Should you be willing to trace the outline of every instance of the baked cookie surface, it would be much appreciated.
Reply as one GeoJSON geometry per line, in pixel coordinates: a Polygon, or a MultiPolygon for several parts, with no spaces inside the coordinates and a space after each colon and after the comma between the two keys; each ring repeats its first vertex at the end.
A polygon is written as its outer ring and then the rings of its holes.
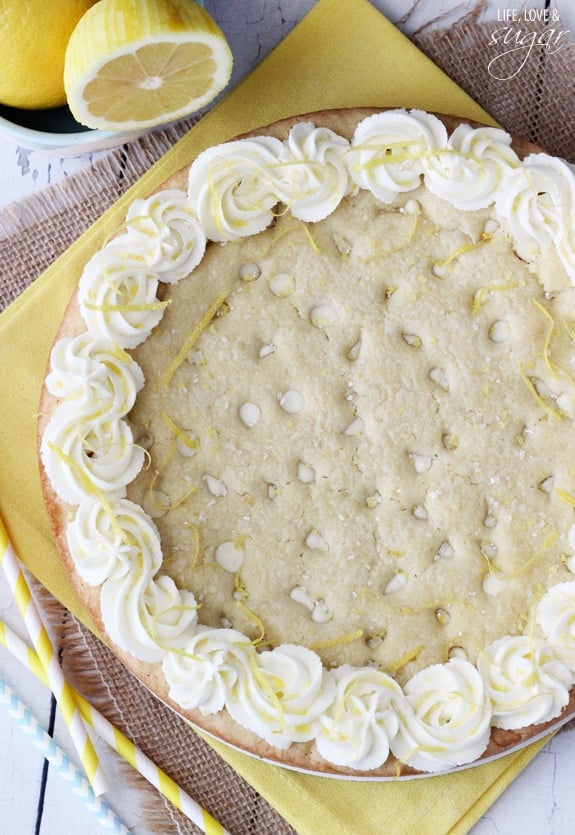
{"type": "Polygon", "coordinates": [[[313,770],[372,776],[454,768],[518,742],[567,711],[575,667],[573,551],[575,476],[568,451],[575,407],[570,209],[573,174],[566,164],[535,152],[521,160],[503,131],[446,122],[424,112],[352,112],[311,115],[209,150],[165,190],[131,207],[125,229],[87,265],[63,332],[67,335],[55,346],[43,412],[53,409],[41,440],[47,497],[65,560],[80,592],[121,656],[155,692],[199,725],[259,755],[313,770]]]}

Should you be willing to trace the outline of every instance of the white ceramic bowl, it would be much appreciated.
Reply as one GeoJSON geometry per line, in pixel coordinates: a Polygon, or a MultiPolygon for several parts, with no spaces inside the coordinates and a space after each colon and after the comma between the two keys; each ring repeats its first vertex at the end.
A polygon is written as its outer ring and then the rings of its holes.
{"type": "Polygon", "coordinates": [[[0,105],[0,133],[22,147],[32,150],[54,153],[60,156],[73,156],[118,146],[141,135],[142,130],[127,132],[94,130],[85,127],[76,122],[67,106],[46,110],[21,110],[0,105]]]}

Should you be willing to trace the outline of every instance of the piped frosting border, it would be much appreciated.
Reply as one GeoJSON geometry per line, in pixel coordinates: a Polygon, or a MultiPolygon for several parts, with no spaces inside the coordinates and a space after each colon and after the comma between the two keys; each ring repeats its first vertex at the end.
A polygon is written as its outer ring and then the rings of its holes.
{"type": "MultiPolygon", "coordinates": [[[[195,596],[162,573],[161,541],[152,517],[126,497],[126,488],[143,466],[146,453],[136,445],[126,419],[144,382],[142,371],[127,352],[145,340],[162,319],[164,305],[156,296],[159,282],[175,282],[187,277],[202,260],[208,240],[224,242],[256,234],[271,224],[280,203],[299,220],[313,223],[331,214],[347,194],[366,188],[384,205],[422,185],[463,212],[493,205],[523,260],[536,260],[547,247],[555,249],[571,281],[575,283],[575,173],[566,162],[537,152],[519,160],[504,130],[461,124],[449,135],[441,119],[421,111],[390,110],[368,116],[358,124],[351,142],[330,130],[304,121],[295,124],[285,141],[269,136],[239,139],[206,150],[190,166],[187,193],[171,188],[129,206],[125,230],[92,257],[80,278],[78,296],[86,331],[54,345],[46,388],[58,401],[40,442],[42,462],[56,495],[77,510],[67,529],[67,541],[77,572],[87,584],[100,588],[101,615],[107,632],[117,645],[141,661],[160,663],[171,697],[182,708],[210,714],[226,709],[234,720],[280,750],[296,742],[313,742],[319,755],[332,765],[364,772],[381,767],[391,753],[401,762],[422,772],[440,772],[475,761],[487,748],[492,726],[511,730],[549,721],[562,713],[575,680],[575,580],[553,586],[538,603],[534,617],[541,635],[505,636],[484,649],[476,666],[459,657],[421,670],[402,689],[392,677],[376,669],[347,666],[326,670],[316,652],[289,643],[260,653],[241,631],[199,625],[195,596]]],[[[569,538],[575,553],[575,532],[569,538]]],[[[575,557],[567,565],[575,572],[575,557]]]]}

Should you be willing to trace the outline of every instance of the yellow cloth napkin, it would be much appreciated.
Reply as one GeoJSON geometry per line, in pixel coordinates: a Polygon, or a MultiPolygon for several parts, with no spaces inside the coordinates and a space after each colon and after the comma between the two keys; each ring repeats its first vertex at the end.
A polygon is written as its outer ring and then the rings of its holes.
{"type": "MultiPolygon", "coordinates": [[[[35,439],[39,395],[53,337],[86,260],[123,221],[126,208],[136,195],[148,194],[205,147],[285,116],[326,108],[366,105],[419,107],[493,123],[489,116],[392,26],[367,0],[320,0],[311,12],[265,61],[148,172],[139,183],[50,267],[0,318],[0,370],[2,382],[0,448],[0,511],[17,552],[34,575],[66,606],[88,622],[64,574],[55,551],[41,497],[35,439]]],[[[464,772],[421,780],[371,784],[313,777],[269,766],[214,742],[218,751],[304,835],[320,833],[429,833],[466,832],[544,743],[540,742],[517,754],[464,772]]]]}

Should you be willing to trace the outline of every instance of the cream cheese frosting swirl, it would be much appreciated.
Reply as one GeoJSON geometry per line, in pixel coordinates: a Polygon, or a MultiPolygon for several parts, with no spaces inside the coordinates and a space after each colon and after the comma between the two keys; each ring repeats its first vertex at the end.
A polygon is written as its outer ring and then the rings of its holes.
{"type": "Polygon", "coordinates": [[[251,139],[238,140],[208,149],[200,154],[189,168],[188,195],[207,237],[213,241],[227,241],[256,234],[266,228],[271,222],[274,216],[273,210],[278,202],[277,168],[283,147],[281,141],[272,137],[259,137],[251,139]]]}
{"type": "Polygon", "coordinates": [[[559,659],[566,664],[573,676],[573,683],[575,683],[575,581],[558,584],[550,589],[538,603],[536,611],[536,620],[549,644],[559,659]]]}
{"type": "Polygon", "coordinates": [[[349,147],[349,142],[327,128],[316,128],[312,123],[300,122],[293,127],[284,143],[284,147],[278,170],[278,195],[294,217],[306,222],[316,222],[331,214],[337,207],[350,188],[350,179],[343,155],[349,147]]]}
{"type": "Polygon", "coordinates": [[[397,734],[391,741],[391,750],[400,761],[422,771],[440,771],[474,761],[483,753],[489,741],[491,712],[485,686],[477,670],[470,662],[460,659],[453,659],[443,665],[433,665],[420,671],[405,684],[404,691],[409,710],[399,709],[399,726],[397,734]]]}
{"type": "Polygon", "coordinates": [[[51,353],[50,361],[51,371],[46,379],[46,386],[53,395],[63,400],[74,401],[75,408],[84,410],[86,418],[93,408],[99,411],[110,411],[121,417],[127,414],[133,406],[138,392],[144,384],[143,373],[135,361],[119,346],[99,335],[85,332],[73,338],[63,338],[56,343],[51,353]]]}
{"type": "Polygon", "coordinates": [[[335,684],[323,667],[318,655],[305,647],[285,644],[257,655],[257,670],[253,670],[251,675],[242,677],[228,695],[226,705],[231,716],[242,726],[253,731],[275,747],[285,750],[292,742],[312,740],[318,732],[320,718],[331,702],[335,693],[335,684]]]}
{"type": "Polygon", "coordinates": [[[157,301],[156,294],[158,283],[158,276],[146,267],[145,263],[137,253],[127,253],[119,243],[111,243],[96,253],[86,265],[78,286],[78,296],[81,312],[88,330],[102,335],[124,348],[134,348],[146,339],[162,317],[163,305],[157,301]]]}
{"type": "Polygon", "coordinates": [[[148,571],[139,570],[135,564],[131,571],[121,577],[106,579],[101,588],[100,604],[102,616],[109,636],[120,647],[142,661],[161,662],[168,651],[181,650],[195,632],[197,620],[197,605],[193,592],[178,589],[172,579],[165,574],[153,579],[148,571]]]}
{"type": "Polygon", "coordinates": [[[424,172],[424,160],[431,153],[436,154],[447,146],[447,132],[443,124],[436,116],[420,111],[391,110],[372,115],[360,122],[355,131],[349,156],[349,166],[351,177],[360,188],[368,189],[382,202],[391,203],[399,193],[413,190],[419,186],[424,172]]]}
{"type": "Polygon", "coordinates": [[[545,722],[558,716],[569,700],[569,688],[572,682],[572,676],[566,665],[560,661],[549,644],[528,635],[505,636],[492,643],[479,654],[477,665],[487,687],[493,710],[492,724],[503,729],[516,729],[545,722]]]}
{"type": "Polygon", "coordinates": [[[405,700],[402,690],[394,679],[379,670],[343,665],[329,672],[336,683],[336,693],[332,704],[320,719],[321,727],[316,740],[316,748],[324,759],[337,765],[367,771],[381,766],[388,758],[391,740],[398,732],[398,708],[405,700]]]}
{"type": "MultiPolygon", "coordinates": [[[[532,154],[523,160],[522,165],[508,171],[503,187],[495,193],[496,209],[508,222],[519,255],[527,260],[537,259],[543,247],[560,244],[571,225],[575,206],[575,181],[570,167],[563,161],[544,154],[532,154]]],[[[572,277],[574,273],[568,264],[564,262],[572,277]]]]}
{"type": "Polygon", "coordinates": [[[449,138],[445,151],[424,158],[422,162],[427,188],[437,196],[464,210],[473,210],[486,207],[492,202],[494,193],[500,188],[508,170],[519,166],[519,159],[511,147],[511,136],[500,129],[486,127],[476,128],[463,124],[457,127],[449,138]]]}
{"type": "Polygon", "coordinates": [[[77,570],[82,579],[93,587],[99,585],[108,579],[119,579],[134,570],[152,576],[161,568],[162,556],[159,534],[155,526],[139,505],[125,499],[103,504],[99,501],[88,498],[79,505],[74,519],[67,527],[67,543],[77,570]]]}
{"type": "Polygon", "coordinates": [[[206,245],[206,237],[204,231],[186,194],[178,189],[165,189],[144,200],[138,199],[131,204],[126,215],[127,232],[114,242],[124,247],[126,252],[138,252],[143,258],[147,267],[159,276],[160,281],[175,282],[185,278],[202,260],[206,245]]]}
{"type": "Polygon", "coordinates": [[[43,435],[41,446],[42,459],[46,472],[59,495],[70,504],[79,504],[87,497],[95,497],[102,493],[120,498],[124,496],[126,485],[135,478],[143,465],[144,451],[135,445],[131,429],[126,421],[111,412],[95,416],[96,408],[92,405],[87,419],[80,415],[72,402],[62,401],[52,414],[43,435]]]}
{"type": "Polygon", "coordinates": [[[170,698],[186,709],[197,709],[207,714],[217,713],[225,707],[228,695],[238,689],[239,683],[256,665],[256,651],[250,640],[243,633],[230,628],[215,629],[199,625],[195,634],[191,636],[179,652],[170,652],[163,658],[162,669],[169,687],[170,698]]]}

